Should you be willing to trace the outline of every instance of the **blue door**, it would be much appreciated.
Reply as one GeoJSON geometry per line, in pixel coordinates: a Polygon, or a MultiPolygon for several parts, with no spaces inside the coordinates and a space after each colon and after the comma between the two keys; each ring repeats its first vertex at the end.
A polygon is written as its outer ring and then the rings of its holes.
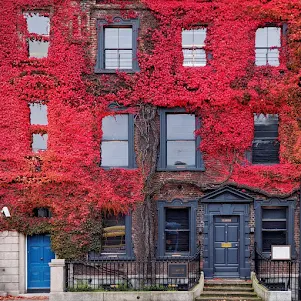
{"type": "Polygon", "coordinates": [[[239,277],[239,216],[216,216],[214,220],[214,277],[239,277]]]}
{"type": "Polygon", "coordinates": [[[46,290],[50,288],[50,268],[48,264],[55,256],[51,249],[50,242],[50,235],[44,235],[35,235],[27,237],[27,286],[28,290],[42,289],[46,289],[46,290]]]}

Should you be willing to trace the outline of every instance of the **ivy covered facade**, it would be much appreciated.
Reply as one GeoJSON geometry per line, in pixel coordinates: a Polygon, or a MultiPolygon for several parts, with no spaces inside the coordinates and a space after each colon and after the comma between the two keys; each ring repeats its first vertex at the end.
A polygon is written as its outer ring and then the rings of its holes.
{"type": "MultiPolygon", "coordinates": [[[[0,117],[0,207],[8,206],[12,217],[0,219],[0,230],[20,233],[29,246],[51,244],[50,257],[56,255],[61,258],[157,260],[176,256],[184,260],[200,252],[205,278],[224,277],[249,278],[253,265],[252,257],[255,241],[260,251],[270,257],[271,245],[290,245],[293,258],[299,255],[299,203],[301,144],[300,116],[301,6],[298,0],[265,0],[174,1],[142,0],[138,1],[92,0],[6,0],[1,8],[0,33],[2,37],[0,56],[0,98],[1,104],[0,117]]],[[[35,285],[28,282],[25,287],[35,289],[35,285]]],[[[26,257],[27,265],[30,270],[30,257],[26,257]]]]}

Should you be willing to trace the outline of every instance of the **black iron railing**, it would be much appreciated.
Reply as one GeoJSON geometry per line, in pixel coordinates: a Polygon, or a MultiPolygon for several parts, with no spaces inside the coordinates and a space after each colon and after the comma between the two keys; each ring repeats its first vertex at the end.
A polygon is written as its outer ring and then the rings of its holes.
{"type": "Polygon", "coordinates": [[[66,270],[67,274],[66,281],[66,285],[67,291],[103,291],[152,290],[189,290],[199,281],[201,272],[200,267],[200,257],[198,253],[195,257],[184,260],[171,258],[169,259],[145,262],[141,261],[104,260],[90,261],[66,261],[66,270]]]}
{"type": "Polygon", "coordinates": [[[286,291],[290,290],[292,294],[292,300],[301,300],[301,287],[300,262],[295,260],[272,260],[257,250],[255,252],[254,264],[255,262],[255,272],[259,283],[263,285],[268,289],[272,291],[286,291]]]}

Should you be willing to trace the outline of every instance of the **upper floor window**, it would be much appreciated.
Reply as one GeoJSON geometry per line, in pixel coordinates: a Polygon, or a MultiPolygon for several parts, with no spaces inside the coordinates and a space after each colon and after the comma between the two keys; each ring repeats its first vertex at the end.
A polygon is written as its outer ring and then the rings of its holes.
{"type": "Polygon", "coordinates": [[[106,20],[98,20],[97,26],[98,34],[98,43],[97,64],[94,72],[103,73],[112,73],[118,70],[128,72],[139,71],[137,56],[137,43],[139,24],[138,20],[124,20],[120,18],[115,18],[113,23],[108,24],[106,20]]]}
{"type": "Polygon", "coordinates": [[[26,20],[27,26],[28,35],[27,39],[28,47],[29,57],[36,58],[43,58],[48,56],[49,41],[50,23],[50,19],[47,13],[37,12],[34,11],[30,12],[23,13],[26,20]]]}
{"type": "Polygon", "coordinates": [[[133,115],[129,114],[116,114],[116,115],[103,118],[102,123],[102,131],[103,133],[101,145],[101,167],[127,167],[131,168],[135,167],[134,142],[133,143],[134,135],[134,124],[133,115]]]}
{"type": "Polygon", "coordinates": [[[262,28],[258,28],[256,32],[255,43],[255,64],[258,66],[270,65],[271,66],[279,66],[279,58],[281,43],[281,27],[264,27],[262,28]]]}
{"type": "MultiPolygon", "coordinates": [[[[38,103],[29,103],[30,115],[30,124],[33,126],[39,125],[42,126],[47,126],[48,124],[47,106],[46,104],[38,103]]],[[[32,136],[32,151],[35,152],[43,151],[47,150],[48,134],[44,131],[46,131],[47,127],[43,128],[43,131],[41,128],[37,133],[36,128],[32,127],[33,131],[32,136]]]]}
{"type": "Polygon", "coordinates": [[[266,114],[268,115],[260,114],[254,114],[254,137],[252,149],[252,164],[268,164],[279,163],[279,152],[278,129],[278,115],[266,114]]]}
{"type": "Polygon", "coordinates": [[[202,28],[198,29],[182,30],[182,48],[184,60],[183,62],[183,66],[192,67],[204,66],[206,65],[206,61],[205,42],[207,29],[205,28],[202,28]]]}
{"type": "Polygon", "coordinates": [[[195,136],[195,130],[199,128],[200,124],[199,119],[195,117],[195,115],[186,113],[182,110],[161,110],[160,117],[160,147],[159,170],[204,170],[204,168],[201,154],[199,150],[200,138],[195,136]]]}

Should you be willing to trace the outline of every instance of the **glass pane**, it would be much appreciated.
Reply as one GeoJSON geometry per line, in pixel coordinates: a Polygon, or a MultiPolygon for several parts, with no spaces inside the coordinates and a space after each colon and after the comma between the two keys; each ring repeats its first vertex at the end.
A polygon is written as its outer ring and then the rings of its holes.
{"type": "Polygon", "coordinates": [[[204,49],[197,49],[193,50],[193,62],[194,66],[205,66],[206,64],[206,53],[204,49]]]}
{"type": "Polygon", "coordinates": [[[166,245],[166,252],[172,252],[170,253],[177,252],[189,252],[190,232],[188,231],[167,231],[169,230],[165,231],[166,245]]]}
{"type": "Polygon", "coordinates": [[[33,33],[41,35],[49,35],[50,21],[49,17],[47,17],[43,16],[38,13],[24,13],[24,17],[26,18],[27,24],[27,28],[29,33],[33,33]]]}
{"type": "Polygon", "coordinates": [[[101,166],[113,166],[117,167],[128,166],[128,142],[120,141],[103,141],[101,144],[101,166]]]}
{"type": "Polygon", "coordinates": [[[30,40],[28,41],[29,45],[29,57],[39,58],[43,58],[48,56],[49,41],[40,41],[34,40],[30,40]]]}
{"type": "Polygon", "coordinates": [[[119,57],[120,63],[119,61],[120,67],[120,69],[132,69],[132,50],[119,50],[119,57]]]}
{"type": "Polygon", "coordinates": [[[193,30],[183,30],[182,33],[182,47],[192,47],[193,45],[193,30]]]}
{"type": "Polygon", "coordinates": [[[128,114],[117,114],[119,115],[112,116],[108,116],[102,119],[102,128],[103,134],[102,139],[105,140],[128,140],[128,114]]]}
{"type": "Polygon", "coordinates": [[[30,122],[31,124],[46,125],[48,124],[47,111],[47,105],[43,104],[35,103],[31,103],[29,104],[30,110],[30,122]]]}
{"type": "Polygon", "coordinates": [[[105,48],[113,48],[117,49],[118,47],[118,28],[106,28],[104,29],[105,31],[105,48]]]}
{"type": "Polygon", "coordinates": [[[183,167],[190,166],[195,166],[195,156],[196,150],[195,145],[195,141],[168,141],[167,144],[167,165],[170,166],[175,166],[180,168],[182,165],[183,167]]]}
{"type": "Polygon", "coordinates": [[[262,66],[267,65],[267,59],[268,49],[256,49],[255,52],[255,65],[258,66],[262,66]]]}
{"type": "Polygon", "coordinates": [[[167,114],[167,140],[178,139],[176,140],[185,139],[195,139],[194,130],[195,132],[195,115],[185,114],[167,114]]]}
{"type": "Polygon", "coordinates": [[[267,46],[270,47],[280,47],[281,45],[281,28],[277,27],[268,27],[267,30],[267,46]]]}
{"type": "Polygon", "coordinates": [[[254,124],[257,125],[263,125],[267,126],[275,124],[278,124],[278,115],[276,114],[258,114],[254,113],[254,124]]]}
{"type": "Polygon", "coordinates": [[[118,69],[119,67],[119,57],[118,50],[105,50],[105,69],[118,69]]]}
{"type": "Polygon", "coordinates": [[[32,137],[32,151],[35,152],[47,150],[47,148],[48,134],[42,134],[44,135],[38,134],[33,134],[32,137]]]}
{"type": "Polygon", "coordinates": [[[281,230],[285,230],[286,228],[286,221],[280,221],[274,220],[276,221],[263,221],[262,224],[262,229],[268,229],[281,230]]]}
{"type": "Polygon", "coordinates": [[[267,53],[268,60],[268,64],[272,66],[279,66],[279,49],[269,49],[267,53]]]}
{"type": "Polygon", "coordinates": [[[207,29],[205,28],[201,29],[195,29],[194,32],[194,46],[201,46],[199,47],[205,46],[206,33],[207,29]]]}
{"type": "Polygon", "coordinates": [[[166,216],[165,229],[176,230],[182,229],[189,230],[189,208],[177,209],[170,208],[166,208],[166,216]]]}
{"type": "Polygon", "coordinates": [[[119,28],[119,46],[118,48],[122,49],[126,48],[127,49],[132,49],[132,28],[119,28]]]}
{"type": "Polygon", "coordinates": [[[265,219],[286,219],[286,208],[278,208],[276,209],[263,209],[262,212],[262,218],[265,219]]]}
{"type": "Polygon", "coordinates": [[[120,214],[116,216],[115,215],[106,217],[104,218],[103,223],[104,229],[103,227],[102,242],[102,253],[125,253],[125,237],[126,233],[125,222],[125,216],[120,214]]]}
{"type": "Polygon", "coordinates": [[[265,28],[259,28],[256,30],[255,41],[255,47],[268,47],[267,40],[267,27],[263,27],[265,28]]]}
{"type": "Polygon", "coordinates": [[[193,54],[193,50],[187,49],[183,49],[183,58],[184,56],[183,66],[194,66],[193,54]]]}
{"type": "Polygon", "coordinates": [[[286,245],[287,242],[286,237],[286,231],[278,231],[272,232],[266,231],[262,231],[262,248],[264,252],[271,252],[271,245],[286,245]]]}

